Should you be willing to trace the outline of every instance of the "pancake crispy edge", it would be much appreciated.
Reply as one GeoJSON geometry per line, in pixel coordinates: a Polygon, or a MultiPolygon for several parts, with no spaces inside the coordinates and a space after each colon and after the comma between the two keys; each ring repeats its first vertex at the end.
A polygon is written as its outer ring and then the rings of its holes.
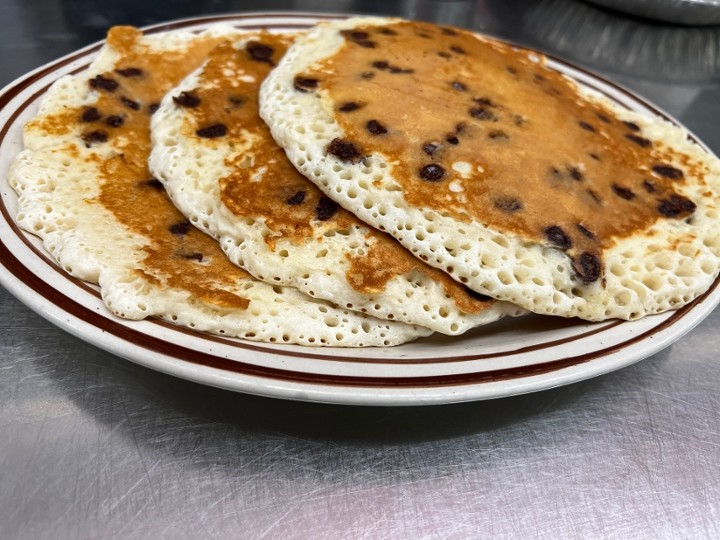
{"type": "Polygon", "coordinates": [[[452,336],[494,321],[506,314],[518,315],[525,311],[511,304],[485,299],[414,257],[391,237],[370,227],[325,197],[315,186],[292,167],[257,114],[257,94],[260,83],[281,56],[290,41],[268,34],[217,47],[205,64],[166,95],[152,121],[153,150],[149,162],[151,173],[163,182],[171,199],[193,224],[217,238],[229,259],[267,283],[293,286],[306,293],[373,316],[417,324],[452,336]],[[207,136],[214,125],[219,135],[207,136]]]}
{"type": "Polygon", "coordinates": [[[199,34],[176,32],[144,36],[132,27],[112,28],[106,44],[86,72],[58,79],[43,98],[38,115],[24,128],[24,148],[13,162],[7,179],[18,194],[17,223],[24,229],[40,237],[46,249],[70,275],[99,285],[103,299],[112,313],[132,320],[155,316],[192,329],[258,341],[321,346],[384,346],[402,343],[430,333],[427,329],[362,316],[284,287],[274,287],[258,281],[229,262],[213,240],[191,226],[172,205],[159,183],[148,175],[146,160],[150,150],[150,116],[163,94],[202,62],[209,49],[228,38],[238,39],[239,31],[220,25],[199,34]]]}
{"type": "MultiPolygon", "coordinates": [[[[629,189],[625,177],[600,181],[609,196],[598,197],[598,215],[609,214],[604,224],[600,218],[594,221],[612,231],[611,220],[636,217],[623,209],[628,201],[645,201],[645,211],[657,211],[662,216],[637,218],[638,227],[601,237],[583,224],[595,213],[579,214],[572,231],[550,225],[529,235],[509,227],[498,227],[463,211],[462,204],[446,207],[414,201],[399,176],[403,163],[387,157],[379,141],[367,152],[352,139],[362,127],[352,133],[340,126],[338,109],[351,101],[335,102],[323,88],[324,75],[334,85],[332,56],[352,46],[354,58],[365,58],[365,71],[357,72],[356,86],[332,87],[341,96],[353,89],[359,103],[364,102],[360,84],[364,78],[379,86],[391,75],[406,76],[408,90],[421,102],[431,84],[414,78],[416,65],[402,65],[403,51],[383,48],[384,41],[396,39],[393,24],[407,24],[400,20],[366,18],[323,24],[296,42],[261,88],[261,115],[293,163],[329,196],[367,222],[393,235],[414,254],[483,294],[508,301],[537,313],[601,320],[614,317],[631,319],[683,306],[704,292],[717,276],[720,247],[718,227],[719,161],[688,140],[687,132],[663,120],[632,113],[596,95],[584,91],[545,66],[542,55],[514,49],[511,56],[518,66],[536,72],[539,85],[551,80],[587,110],[602,111],[590,121],[574,120],[578,139],[590,133],[605,137],[610,131],[601,115],[616,129],[622,128],[631,155],[642,152],[649,164],[629,189]],[[575,248],[595,244],[594,251],[575,248]]],[[[522,131],[523,118],[516,118],[517,131],[490,129],[509,112],[499,97],[468,93],[474,102],[462,111],[468,122],[450,127],[441,140],[416,145],[430,156],[436,143],[462,148],[465,127],[487,134],[485,145],[502,143],[522,131]]],[[[411,170],[421,181],[436,182],[438,193],[456,203],[471,183],[484,175],[467,170],[464,162],[457,170],[439,167],[433,156],[427,158],[428,166],[411,170]]],[[[566,163],[548,167],[547,190],[551,194],[557,185],[572,192],[581,186],[592,205],[593,189],[586,187],[583,169],[570,154],[566,163]]],[[[491,205],[508,215],[523,207],[522,190],[505,196],[500,192],[491,205]]],[[[460,45],[435,50],[431,39],[421,53],[451,59],[469,54],[460,45]]],[[[415,22],[416,34],[434,32],[467,40],[469,33],[415,22]]],[[[449,92],[464,92],[474,81],[457,76],[442,82],[449,92]]],[[[422,123],[424,106],[404,110],[402,101],[394,99],[399,110],[393,118],[416,117],[422,123]]],[[[505,50],[511,48],[473,35],[479,43],[505,50]]],[[[552,218],[553,204],[534,214],[552,218]]],[[[394,126],[376,120],[390,135],[394,126]]],[[[518,72],[514,65],[507,68],[509,77],[518,72]]],[[[431,112],[444,108],[431,103],[431,112]]],[[[553,205],[564,206],[562,196],[553,205]]],[[[505,220],[521,219],[517,213],[505,220]]]]}

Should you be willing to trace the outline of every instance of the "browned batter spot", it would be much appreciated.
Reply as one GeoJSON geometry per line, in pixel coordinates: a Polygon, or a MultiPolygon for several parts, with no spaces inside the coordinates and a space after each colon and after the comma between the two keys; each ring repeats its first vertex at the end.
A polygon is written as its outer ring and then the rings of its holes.
{"type": "Polygon", "coordinates": [[[434,281],[440,284],[446,294],[451,297],[458,308],[465,313],[480,313],[495,301],[484,296],[468,293],[468,289],[453,280],[444,272],[428,266],[401,247],[388,235],[381,233],[371,232],[374,242],[366,255],[362,257],[346,257],[351,262],[351,266],[346,275],[349,282],[353,289],[366,294],[378,293],[384,291],[389,281],[398,276],[409,273],[414,270],[424,274],[434,281]],[[387,263],[392,260],[392,264],[387,263]]]}
{"type": "MultiPolygon", "coordinates": [[[[237,157],[227,163],[233,173],[219,180],[222,203],[239,218],[261,218],[273,233],[264,239],[272,250],[279,239],[287,239],[298,245],[313,239],[319,230],[343,230],[366,225],[325,197],[319,189],[296,170],[273,139],[268,128],[259,116],[258,94],[260,85],[271,69],[271,64],[249,60],[246,55],[227,44],[213,50],[201,75],[199,86],[193,92],[201,100],[197,107],[185,110],[187,119],[182,129],[186,136],[192,137],[197,126],[221,120],[228,128],[227,139],[238,145],[245,144],[250,138],[255,142],[248,153],[239,152],[237,157]],[[230,93],[246,96],[243,108],[227,109],[225,104],[230,93]],[[252,81],[226,75],[228,68],[252,77],[252,81]]],[[[422,263],[390,237],[373,229],[369,234],[373,245],[368,256],[351,259],[351,269],[346,273],[351,286],[363,293],[383,291],[390,279],[415,269],[429,275],[439,283],[460,309],[468,313],[477,313],[488,307],[489,303],[468,296],[460,285],[443,273],[422,263]],[[367,270],[367,278],[359,278],[367,270]]],[[[290,43],[287,37],[267,34],[257,41],[273,48],[272,62],[277,63],[290,43]]],[[[363,110],[354,98],[343,101],[352,116],[363,110]]]]}
{"type": "MultiPolygon", "coordinates": [[[[220,42],[223,38],[210,38],[195,41],[183,52],[155,52],[139,43],[140,31],[130,27],[115,27],[108,33],[108,42],[120,53],[121,65],[132,66],[116,72],[123,78],[121,84],[112,78],[112,73],[98,75],[90,85],[102,90],[93,107],[107,115],[107,119],[120,118],[122,122],[110,123],[113,127],[110,143],[116,143],[119,147],[115,156],[104,160],[94,153],[89,159],[96,162],[101,172],[98,181],[102,187],[97,200],[130,230],[151,240],[145,250],[144,269],[137,272],[154,283],[184,289],[201,301],[225,308],[247,309],[249,300],[222,289],[250,276],[230,263],[214,241],[193,227],[188,226],[184,234],[174,234],[170,229],[185,219],[168,200],[161,185],[151,177],[146,165],[150,149],[150,115],[139,109],[122,103],[114,91],[121,87],[124,96],[132,96],[131,102],[158,103],[164,94],[179,83],[187,74],[200,65],[208,51],[220,42]],[[192,254],[202,254],[202,265],[199,258],[192,254]],[[187,258],[177,254],[191,254],[187,258]]],[[[50,133],[61,135],[83,128],[82,109],[40,119],[41,128],[50,133]]]]}
{"type": "MultiPolygon", "coordinates": [[[[319,78],[318,91],[327,94],[334,103],[344,103],[363,95],[363,108],[352,115],[334,114],[345,136],[366,154],[377,153],[386,156],[410,206],[429,207],[466,222],[469,218],[532,241],[566,250],[581,281],[588,282],[601,276],[602,251],[619,239],[645,229],[662,216],[675,217],[674,183],[681,182],[685,173],[671,163],[679,160],[670,150],[641,136],[639,126],[617,120],[612,112],[602,106],[579,98],[572,85],[563,76],[530,59],[527,52],[492,41],[481,40],[458,29],[453,36],[435,31],[432,42],[417,36],[418,31],[433,32],[434,25],[418,22],[401,22],[383,26],[393,31],[392,38],[372,26],[357,29],[371,33],[377,45],[371,53],[346,44],[336,54],[303,75],[319,78]],[[387,69],[378,69],[371,81],[357,78],[378,57],[385,66],[397,65],[415,70],[403,78],[392,77],[387,69]],[[463,180],[464,191],[456,194],[449,187],[456,176],[451,166],[458,161],[471,164],[472,176],[463,180]],[[366,123],[374,118],[393,128],[380,140],[366,129],[366,123]],[[458,145],[445,138],[459,121],[467,123],[458,145]],[[522,194],[522,207],[506,202],[507,193],[522,194]],[[493,133],[502,133],[502,144],[487,144],[493,133]],[[653,188],[648,190],[647,176],[654,172],[653,188]],[[579,215],[584,222],[581,230],[577,225],[579,215]]],[[[690,210],[688,205],[677,216],[685,216],[690,210]]]]}

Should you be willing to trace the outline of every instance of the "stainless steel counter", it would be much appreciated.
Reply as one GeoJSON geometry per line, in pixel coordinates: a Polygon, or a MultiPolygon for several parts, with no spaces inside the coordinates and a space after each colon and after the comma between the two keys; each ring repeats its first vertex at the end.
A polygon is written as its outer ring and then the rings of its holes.
{"type": "MultiPolygon", "coordinates": [[[[425,408],[361,408],[290,402],[231,393],[176,379],[135,365],[96,348],[56,328],[0,289],[0,538],[231,538],[549,538],[720,538],[720,311],[716,311],[675,345],[629,368],[592,380],[535,394],[484,402],[425,408]]],[[[184,16],[254,9],[295,9],[395,14],[470,27],[537,47],[595,70],[634,90],[677,117],[718,153],[720,148],[720,27],[678,27],[636,19],[570,0],[512,1],[276,1],[260,3],[218,0],[201,3],[105,0],[102,4],[86,0],[4,0],[0,5],[0,84],[102,36],[107,26],[118,23],[147,24],[184,16]]]]}

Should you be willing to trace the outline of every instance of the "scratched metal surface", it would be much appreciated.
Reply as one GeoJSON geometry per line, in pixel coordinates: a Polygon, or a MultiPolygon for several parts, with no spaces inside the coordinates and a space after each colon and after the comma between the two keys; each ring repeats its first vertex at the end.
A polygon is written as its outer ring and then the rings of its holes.
{"type": "MultiPolygon", "coordinates": [[[[430,408],[361,408],[295,403],[230,393],[179,380],[141,368],[89,345],[50,325],[0,288],[0,538],[65,539],[114,538],[161,539],[208,538],[555,538],[720,538],[720,413],[719,310],[670,348],[638,364],[600,378],[541,393],[500,400],[430,408]]],[[[101,5],[91,0],[3,0],[0,4],[0,83],[4,84],[32,68],[100,37],[107,26],[116,23],[148,24],[176,17],[251,9],[312,9],[395,14],[469,26],[536,46],[602,72],[651,99],[684,122],[718,152],[720,148],[720,30],[716,27],[680,28],[633,19],[572,0],[510,1],[352,1],[238,2],[226,1],[155,3],[144,0],[107,0],[101,5]]]]}

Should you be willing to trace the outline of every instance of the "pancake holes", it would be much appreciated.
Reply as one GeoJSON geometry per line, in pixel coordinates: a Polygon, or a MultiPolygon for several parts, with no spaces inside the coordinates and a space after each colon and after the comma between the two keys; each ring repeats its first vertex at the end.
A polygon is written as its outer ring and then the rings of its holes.
{"type": "Polygon", "coordinates": [[[325,317],[324,320],[325,325],[332,328],[337,327],[339,323],[337,319],[333,317],[325,317]]]}
{"type": "Polygon", "coordinates": [[[514,281],[512,277],[508,272],[502,271],[497,274],[499,280],[505,285],[511,285],[514,281]]]}

